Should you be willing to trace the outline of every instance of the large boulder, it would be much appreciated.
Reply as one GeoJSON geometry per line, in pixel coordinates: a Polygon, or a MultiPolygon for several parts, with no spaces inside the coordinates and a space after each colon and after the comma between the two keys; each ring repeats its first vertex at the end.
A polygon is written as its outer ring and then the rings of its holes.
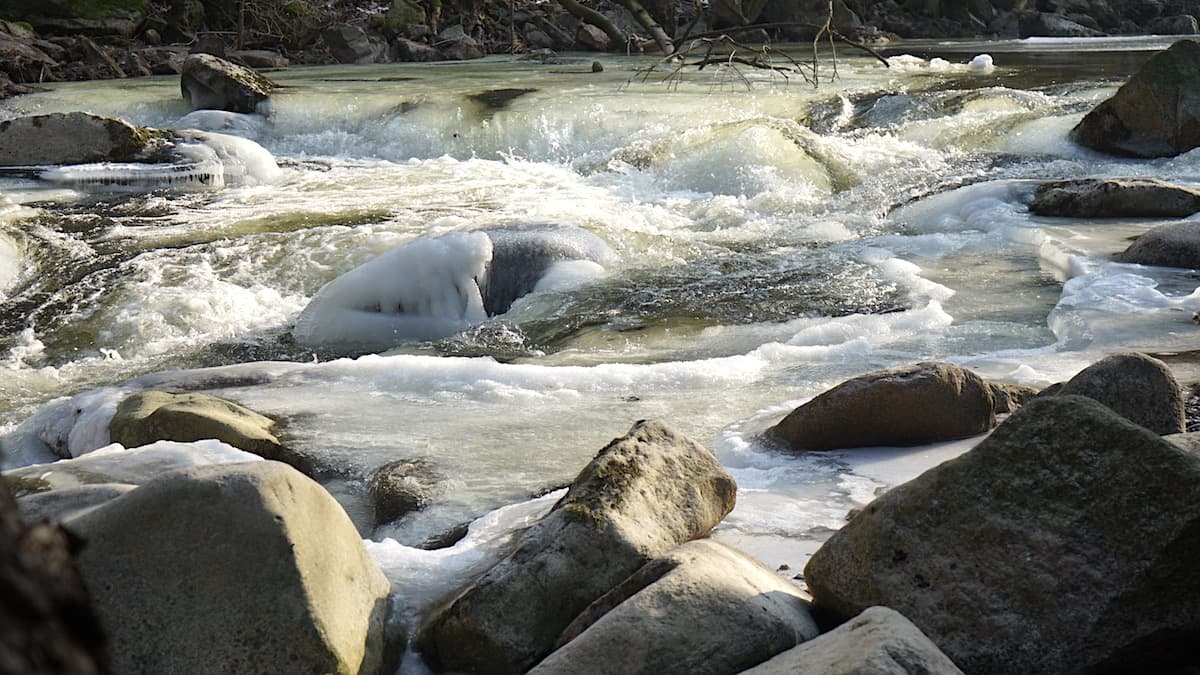
{"type": "Polygon", "coordinates": [[[484,53],[476,40],[466,33],[462,25],[456,24],[443,29],[438,35],[434,45],[447,60],[469,60],[483,57],[484,53]]]}
{"type": "Polygon", "coordinates": [[[268,459],[284,461],[306,472],[311,470],[309,463],[285,447],[273,433],[274,421],[239,404],[202,393],[186,393],[178,394],[162,391],[148,390],[132,394],[121,402],[109,423],[109,435],[111,440],[128,448],[140,447],[162,440],[181,442],[215,439],[234,447],[268,459]]]}
{"type": "Polygon", "coordinates": [[[584,609],[651,560],[664,555],[681,544],[707,534],[734,506],[736,483],[708,450],[660,423],[643,421],[604,448],[583,470],[551,512],[522,535],[514,551],[428,620],[418,636],[416,647],[435,668],[485,673],[524,673],[552,650],[563,631],[584,609]]]}
{"type": "Polygon", "coordinates": [[[1034,37],[1094,37],[1103,36],[1102,32],[1076,22],[1064,16],[1048,12],[1027,11],[1018,13],[1018,33],[1021,38],[1034,37]]]}
{"type": "Polygon", "coordinates": [[[337,62],[347,64],[366,64],[376,62],[386,51],[387,47],[385,43],[372,39],[362,28],[347,24],[339,24],[326,29],[322,34],[322,39],[330,53],[337,62]]]}
{"type": "Polygon", "coordinates": [[[1096,218],[1185,217],[1200,211],[1200,190],[1171,184],[1160,180],[1145,178],[1088,179],[1055,181],[1038,185],[1029,211],[1039,215],[1079,218],[1096,218]]]}
{"type": "Polygon", "coordinates": [[[1195,17],[1189,14],[1180,14],[1155,18],[1146,24],[1146,32],[1158,35],[1194,35],[1200,32],[1200,27],[1195,17]]]}
{"type": "Polygon", "coordinates": [[[919,673],[933,675],[961,675],[961,670],[926,636],[904,616],[889,607],[870,607],[841,626],[810,641],[801,644],[745,672],[741,675],[791,675],[799,673],[819,673],[823,675],[911,675],[919,673]]]}
{"type": "Polygon", "coordinates": [[[1186,423],[1183,396],[1180,386],[1170,370],[1163,362],[1140,353],[1122,353],[1108,356],[1081,371],[1055,391],[1052,395],[1079,395],[1091,398],[1107,406],[1121,416],[1160,435],[1179,433],[1185,431],[1186,423]]]}
{"type": "Polygon", "coordinates": [[[970,436],[986,432],[995,424],[994,401],[990,387],[974,373],[951,364],[925,362],[890,370],[873,372],[849,380],[821,394],[794,410],[767,432],[767,437],[794,451],[819,450],[874,446],[910,446],[970,436]]]}
{"type": "Polygon", "coordinates": [[[664,558],[652,561],[582,613],[564,632],[560,647],[531,671],[531,675],[571,675],[584,672],[659,675],[720,675],[739,672],[819,634],[806,602],[796,586],[742,553],[708,539],[683,544],[664,558]]]}
{"type": "Polygon", "coordinates": [[[275,86],[269,79],[253,70],[235,64],[213,55],[204,53],[191,54],[184,62],[181,71],[181,92],[185,100],[195,109],[214,109],[242,113],[261,112],[275,86]]]}
{"type": "Polygon", "coordinates": [[[51,673],[86,675],[108,672],[103,633],[90,605],[87,591],[72,558],[73,541],[59,527],[46,524],[28,525],[22,518],[4,482],[0,480],[0,671],[12,675],[43,675],[51,673]]]}
{"type": "Polygon", "coordinates": [[[803,572],[820,617],[834,622],[847,620],[873,605],[891,606],[913,622],[961,669],[970,673],[1164,672],[1183,663],[1195,663],[1194,640],[1200,633],[1200,577],[1195,570],[1200,554],[1200,459],[1087,398],[1068,396],[1040,398],[1025,405],[973,450],[887,492],[863,509],[815,553],[803,572]]]}
{"type": "Polygon", "coordinates": [[[166,132],[132,125],[122,120],[80,112],[72,112],[21,117],[0,122],[0,166],[62,165],[101,162],[131,162],[160,161],[166,158],[170,146],[166,132]]]}
{"type": "Polygon", "coordinates": [[[64,522],[64,526],[87,542],[78,562],[110,642],[114,672],[268,672],[375,673],[382,667],[384,620],[390,587],[340,506],[320,486],[288,466],[273,461],[202,467],[172,471],[98,508],[64,522]]]}
{"type": "Polygon", "coordinates": [[[1200,268],[1200,221],[1183,221],[1154,227],[1139,237],[1124,251],[1116,255],[1116,259],[1122,262],[1149,265],[1195,269],[1200,268]]]}
{"type": "Polygon", "coordinates": [[[1156,54],[1119,89],[1114,96],[1101,103],[1084,117],[1070,134],[1074,141],[1089,148],[1112,154],[1143,157],[1174,156],[1200,145],[1200,44],[1192,40],[1180,40],[1164,51],[1156,54]]]}

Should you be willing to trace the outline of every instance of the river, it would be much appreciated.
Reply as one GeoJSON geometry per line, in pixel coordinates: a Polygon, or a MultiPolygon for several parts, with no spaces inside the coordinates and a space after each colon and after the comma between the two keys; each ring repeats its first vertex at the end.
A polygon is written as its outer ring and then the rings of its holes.
{"type": "MultiPolygon", "coordinates": [[[[47,460],[56,441],[79,453],[107,444],[106,420],[123,394],[141,388],[193,389],[228,398],[282,421],[284,441],[348,470],[328,486],[355,513],[370,469],[397,458],[430,460],[444,480],[433,505],[371,533],[369,548],[391,578],[409,618],[493,558],[503,534],[547,507],[554,496],[527,501],[568,483],[598,449],[642,418],[665,420],[710,447],[739,482],[738,506],[715,534],[775,566],[798,568],[853,507],[978,441],[790,457],[760,442],[757,435],[797,404],[855,374],[920,360],[950,360],[994,379],[1041,386],[1064,379],[1106,353],[1127,349],[1185,350],[1197,344],[1192,315],[1200,306],[1194,273],[1109,262],[1148,221],[1080,221],[1030,216],[1026,206],[1038,181],[1089,176],[1153,176],[1184,183],[1200,182],[1197,154],[1148,161],[1104,157],[1071,144],[1066,132],[1167,39],[1118,39],[906,44],[886,67],[868,56],[841,50],[835,78],[816,87],[768,73],[713,67],[667,83],[646,57],[568,55],[556,64],[499,56],[463,63],[300,68],[270,74],[280,85],[269,116],[188,115],[176,77],[62,84],[2,103],[0,117],[82,109],[156,127],[198,126],[255,142],[226,144],[224,186],[189,189],[110,189],[0,176],[0,400],[7,467],[47,460]],[[398,246],[459,232],[536,227],[588,232],[608,247],[604,261],[519,299],[508,312],[455,334],[368,354],[297,343],[291,327],[324,284],[398,246]],[[456,547],[425,552],[423,542],[486,514],[456,547]],[[995,59],[991,72],[967,64],[985,51],[995,59]]],[[[381,285],[422,283],[412,266],[398,265],[374,277],[381,285]]]]}

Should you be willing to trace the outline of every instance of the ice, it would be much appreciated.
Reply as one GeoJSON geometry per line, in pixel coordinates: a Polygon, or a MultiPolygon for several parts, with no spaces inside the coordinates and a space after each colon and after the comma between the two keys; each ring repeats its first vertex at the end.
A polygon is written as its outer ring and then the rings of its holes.
{"type": "Polygon", "coordinates": [[[78,458],[61,460],[50,463],[27,466],[5,475],[39,479],[49,485],[50,489],[63,489],[98,483],[119,483],[141,485],[158,477],[164,472],[188,467],[264,460],[260,457],[243,451],[216,440],[202,440],[188,443],[161,441],[129,450],[118,444],[111,444],[78,458]]]}

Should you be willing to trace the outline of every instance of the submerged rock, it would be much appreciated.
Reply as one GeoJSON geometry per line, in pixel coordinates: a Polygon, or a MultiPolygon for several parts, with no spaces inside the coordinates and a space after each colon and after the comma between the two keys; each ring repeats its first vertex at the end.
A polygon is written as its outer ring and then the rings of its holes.
{"type": "Polygon", "coordinates": [[[1200,88],[1200,44],[1192,40],[1179,40],[1168,49],[1153,56],[1114,95],[1089,112],[1071,132],[1071,138],[1081,145],[1110,154],[1144,157],[1174,156],[1200,145],[1200,98],[1195,94],[1200,88]]]}
{"type": "Polygon", "coordinates": [[[965,437],[987,432],[995,423],[993,392],[984,381],[972,372],[950,364],[925,362],[892,370],[873,372],[851,379],[821,394],[794,410],[765,433],[768,437],[794,451],[821,450],[874,446],[909,446],[965,437]]]}
{"type": "Polygon", "coordinates": [[[904,616],[890,608],[877,606],[866,609],[857,616],[831,631],[791,649],[754,668],[744,671],[741,675],[789,675],[807,673],[826,675],[913,675],[919,673],[933,675],[961,675],[962,671],[925,635],[904,616]]]}
{"type": "Polygon", "coordinates": [[[1038,186],[1029,210],[1037,215],[1081,218],[1160,217],[1184,217],[1200,211],[1200,190],[1180,186],[1150,178],[1126,178],[1088,179],[1047,182],[1038,186]]]}
{"type": "Polygon", "coordinates": [[[809,605],[796,586],[742,553],[710,540],[701,540],[682,545],[663,558],[648,563],[605,596],[593,603],[565,630],[559,642],[563,644],[529,673],[539,675],[610,672],[631,675],[721,675],[737,672],[816,636],[819,631],[809,612],[809,605]]]}
{"type": "Polygon", "coordinates": [[[399,519],[406,514],[424,508],[432,501],[441,478],[428,460],[418,458],[413,460],[402,459],[387,463],[375,471],[369,482],[368,489],[374,504],[374,521],[376,526],[399,519]]]}
{"type": "Polygon", "coordinates": [[[71,112],[23,117],[0,122],[0,166],[63,165],[102,162],[139,162],[164,160],[169,153],[170,145],[167,132],[132,125],[122,120],[80,112],[71,112]]]}
{"type": "Polygon", "coordinates": [[[1122,353],[1108,356],[1081,371],[1070,380],[1054,390],[1050,395],[1080,395],[1096,400],[1127,419],[1160,435],[1179,433],[1185,431],[1186,423],[1182,390],[1171,371],[1163,362],[1140,353],[1122,353]]]}
{"type": "Polygon", "coordinates": [[[213,109],[244,113],[261,112],[260,107],[268,101],[270,93],[276,86],[269,79],[250,69],[206,53],[194,53],[184,61],[181,72],[181,92],[185,100],[195,109],[213,109]]]}
{"type": "Polygon", "coordinates": [[[916,624],[954,663],[969,673],[1057,672],[1160,672],[1194,660],[1194,636],[1200,633],[1200,577],[1194,571],[1200,553],[1200,460],[1088,398],[1067,396],[1040,398],[1025,405],[977,447],[884,494],[862,510],[814,554],[804,572],[819,616],[833,622],[846,621],[874,604],[892,607],[916,624]]]}
{"type": "Polygon", "coordinates": [[[110,641],[115,672],[274,672],[375,673],[383,667],[384,619],[390,586],[341,508],[319,485],[287,466],[273,461],[194,468],[169,473],[102,506],[65,522],[67,528],[87,542],[78,562],[110,641]]]}
{"type": "Polygon", "coordinates": [[[485,673],[523,673],[550,652],[569,623],[591,604],[654,558],[663,556],[680,544],[707,534],[733,507],[736,489],[733,479],[707,449],[657,422],[638,422],[625,437],[613,440],[579,475],[567,493],[544,518],[520,536],[516,550],[430,618],[417,638],[416,647],[435,668],[485,673]]]}
{"type": "Polygon", "coordinates": [[[1139,237],[1124,251],[1114,257],[1121,262],[1191,269],[1200,268],[1200,221],[1184,221],[1154,227],[1139,237]]]}

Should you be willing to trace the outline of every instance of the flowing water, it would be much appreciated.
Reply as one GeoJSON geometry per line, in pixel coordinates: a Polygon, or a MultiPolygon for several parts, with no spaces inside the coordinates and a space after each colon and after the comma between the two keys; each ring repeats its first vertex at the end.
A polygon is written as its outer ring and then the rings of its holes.
{"type": "Polygon", "coordinates": [[[211,392],[281,420],[284,441],[340,470],[327,484],[359,519],[365,475],[392,459],[427,459],[443,478],[432,506],[374,531],[369,548],[391,577],[408,619],[494,558],[507,533],[549,506],[555,493],[607,442],[641,418],[661,418],[711,447],[739,481],[738,507],[715,534],[772,564],[800,569],[807,554],[873,495],[972,445],[978,439],[914,449],[787,455],[758,441],[759,434],[797,404],[852,375],[923,359],[950,360],[994,378],[1042,386],[1065,378],[1103,354],[1122,349],[1183,350],[1197,343],[1192,313],[1200,308],[1194,273],[1109,262],[1148,221],[1080,221],[1032,217],[1025,207],[1038,180],[1146,174],[1185,183],[1200,182],[1200,154],[1155,160],[1108,159],[1070,144],[1067,131],[1166,40],[1146,39],[919,44],[885,68],[873,59],[842,52],[835,79],[815,88],[764,73],[712,68],[671,83],[637,76],[650,59],[604,57],[605,71],[591,73],[591,56],[550,64],[499,56],[468,63],[299,69],[272,74],[281,85],[267,117],[187,111],[174,77],[66,84],[5,102],[0,117],[81,109],[161,128],[193,128],[189,169],[168,177],[136,165],[78,168],[0,177],[0,399],[7,467],[107,446],[107,419],[126,392],[153,387],[211,392]],[[353,293],[443,292],[458,303],[487,242],[464,232],[548,227],[598,239],[605,255],[517,300],[505,314],[455,323],[448,334],[368,353],[291,334],[298,318],[323,285],[386,252],[394,252],[355,278],[353,293]],[[423,550],[425,543],[470,520],[470,533],[451,549],[423,550]],[[990,73],[966,64],[983,51],[995,57],[990,73]]]}

